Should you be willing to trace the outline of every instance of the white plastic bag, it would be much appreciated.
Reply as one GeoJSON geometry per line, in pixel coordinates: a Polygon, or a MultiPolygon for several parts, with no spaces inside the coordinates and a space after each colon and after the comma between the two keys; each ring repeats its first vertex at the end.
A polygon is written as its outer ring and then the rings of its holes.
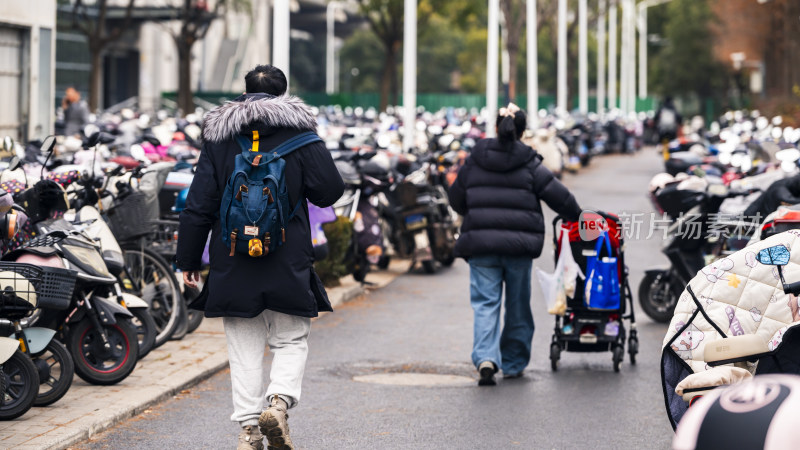
{"type": "Polygon", "coordinates": [[[569,242],[568,231],[561,227],[561,247],[555,269],[552,275],[536,267],[536,275],[539,281],[548,309],[548,314],[559,315],[564,315],[567,306],[566,301],[567,297],[573,298],[576,287],[576,280],[578,276],[585,278],[579,266],[574,260],[569,242]]]}

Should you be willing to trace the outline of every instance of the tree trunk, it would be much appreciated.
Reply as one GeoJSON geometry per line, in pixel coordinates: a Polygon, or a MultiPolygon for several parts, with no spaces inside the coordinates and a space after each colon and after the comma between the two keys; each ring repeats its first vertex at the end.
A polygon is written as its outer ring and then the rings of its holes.
{"type": "Polygon", "coordinates": [[[193,112],[195,107],[192,94],[191,75],[191,49],[192,45],[183,39],[179,39],[177,46],[179,59],[178,70],[178,106],[184,116],[193,112]]]}
{"type": "Polygon", "coordinates": [[[380,90],[380,103],[379,107],[380,111],[385,111],[388,105],[390,93],[393,87],[392,85],[393,77],[396,77],[396,55],[394,45],[390,44],[385,46],[386,55],[385,56],[384,69],[382,74],[380,90]]]}
{"type": "Polygon", "coordinates": [[[516,92],[518,65],[518,58],[519,48],[515,46],[508,46],[509,62],[509,78],[508,95],[511,102],[516,102],[516,92]]]}
{"type": "Polygon", "coordinates": [[[399,93],[398,70],[396,56],[402,48],[402,41],[396,41],[393,45],[393,51],[394,57],[391,66],[391,95],[390,100],[391,104],[396,106],[399,104],[398,99],[399,93]]]}
{"type": "Polygon", "coordinates": [[[98,108],[101,94],[100,90],[101,80],[100,81],[101,72],[102,56],[101,58],[102,49],[90,45],[90,71],[89,90],[88,103],[90,112],[95,113],[98,108]]]}

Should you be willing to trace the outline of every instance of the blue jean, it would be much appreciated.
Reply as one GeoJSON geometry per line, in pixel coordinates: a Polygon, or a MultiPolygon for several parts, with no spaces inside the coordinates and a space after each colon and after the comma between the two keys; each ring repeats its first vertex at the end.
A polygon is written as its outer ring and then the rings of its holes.
{"type": "Polygon", "coordinates": [[[520,372],[529,364],[534,326],[530,302],[532,261],[531,257],[519,257],[487,255],[469,258],[471,303],[474,313],[474,338],[472,360],[476,367],[482,362],[491,361],[506,374],[514,374],[520,372]],[[500,325],[501,297],[505,283],[505,313],[504,326],[501,333],[500,325]]]}

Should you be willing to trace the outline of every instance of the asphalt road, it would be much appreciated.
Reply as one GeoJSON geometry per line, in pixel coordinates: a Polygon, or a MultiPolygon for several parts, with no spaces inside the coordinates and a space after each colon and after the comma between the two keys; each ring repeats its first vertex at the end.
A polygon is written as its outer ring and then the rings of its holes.
{"type": "MultiPolygon", "coordinates": [[[[660,345],[667,326],[651,322],[636,304],[641,345],[637,365],[633,366],[626,360],[620,373],[613,372],[610,352],[597,354],[563,353],[559,372],[552,373],[547,353],[554,320],[547,313],[538,286],[534,286],[533,308],[537,327],[532,360],[522,379],[500,380],[496,387],[479,387],[475,384],[433,387],[385,385],[354,381],[354,377],[373,374],[410,372],[459,375],[478,379],[470,363],[472,315],[468,292],[468,266],[462,261],[435,275],[410,273],[395,280],[389,287],[341,307],[314,323],[302,401],[289,415],[293,439],[300,449],[372,449],[571,448],[646,449],[668,448],[673,434],[665,413],[659,370],[660,345]]],[[[232,406],[227,370],[171,400],[82,444],[79,449],[235,448],[238,427],[229,421],[232,406]]],[[[651,212],[645,193],[649,179],[662,168],[659,156],[652,150],[629,156],[597,157],[589,168],[565,180],[583,206],[618,212],[651,212]]],[[[645,239],[646,225],[639,239],[628,238],[626,253],[634,295],[645,268],[667,262],[659,252],[660,238],[645,239]]],[[[552,245],[548,243],[536,266],[552,271],[552,245]]]]}

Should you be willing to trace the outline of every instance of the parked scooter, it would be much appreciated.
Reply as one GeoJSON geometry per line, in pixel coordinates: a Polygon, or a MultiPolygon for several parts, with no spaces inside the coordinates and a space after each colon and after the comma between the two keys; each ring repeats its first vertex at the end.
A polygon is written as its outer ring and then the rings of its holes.
{"type": "Polygon", "coordinates": [[[450,207],[444,185],[431,183],[431,172],[437,167],[426,161],[420,164],[407,163],[407,170],[399,170],[406,173],[402,178],[386,195],[389,200],[382,211],[391,232],[391,240],[396,252],[401,256],[412,258],[412,265],[420,262],[427,273],[435,273],[437,263],[446,266],[452,265],[455,259],[454,248],[457,235],[457,215],[450,207]]]}
{"type": "MultiPolygon", "coordinates": [[[[30,280],[13,269],[22,271],[27,265],[16,265],[11,267],[7,264],[0,263],[0,318],[13,324],[13,332],[10,337],[0,336],[0,420],[9,420],[21,416],[32,407],[37,398],[40,382],[39,371],[29,355],[32,350],[36,353],[44,352],[47,346],[51,345],[52,334],[48,335],[51,330],[39,329],[30,333],[30,339],[21,328],[18,322],[29,315],[37,308],[37,293],[30,280]]],[[[2,216],[2,238],[11,239],[15,232],[17,216],[6,209],[2,216]]],[[[69,378],[64,393],[68,387],[72,377],[71,373],[65,373],[69,378]]],[[[66,360],[72,361],[67,353],[66,360]]],[[[69,364],[63,364],[68,371],[69,364]]],[[[61,344],[55,343],[54,348],[61,344]]]]}
{"type": "Polygon", "coordinates": [[[744,245],[746,240],[739,239],[734,232],[738,228],[756,230],[757,224],[748,224],[741,221],[730,223],[714,222],[714,214],[718,212],[724,200],[737,197],[751,195],[752,191],[733,191],[721,184],[702,184],[695,189],[681,188],[679,182],[673,182],[652,192],[652,198],[657,209],[667,214],[673,221],[666,233],[667,237],[661,250],[671,262],[668,268],[649,269],[640,283],[638,293],[640,304],[647,315],[657,322],[666,323],[671,319],[673,311],[680,295],[689,280],[708,263],[707,257],[714,258],[729,250],[731,246],[744,245]],[[714,225],[714,233],[709,232],[714,225]]]}
{"type": "Polygon", "coordinates": [[[372,264],[378,264],[385,252],[383,229],[376,205],[378,201],[375,194],[391,187],[393,179],[387,170],[368,161],[376,155],[376,152],[361,152],[343,153],[336,158],[335,163],[346,186],[344,194],[333,206],[337,216],[346,217],[353,223],[353,237],[346,259],[353,277],[359,282],[364,282],[372,264]]]}
{"type": "MultiPolygon", "coordinates": [[[[70,222],[62,218],[52,219],[56,212],[69,210],[65,191],[61,186],[49,180],[41,180],[18,196],[35,225],[39,235],[23,247],[3,256],[6,261],[35,261],[39,266],[71,269],[77,272],[76,287],[68,302],[64,302],[63,309],[51,308],[42,310],[40,315],[33,320],[34,324],[59,331],[58,336],[66,345],[75,362],[75,371],[82,379],[95,384],[115,384],[130,374],[138,360],[138,341],[136,329],[130,320],[135,316],[118,302],[117,279],[110,273],[100,245],[84,231],[92,223],[70,222]]],[[[102,137],[97,134],[89,139],[89,146],[96,145],[102,137]]],[[[52,149],[53,142],[46,142],[48,155],[52,149]]]]}

